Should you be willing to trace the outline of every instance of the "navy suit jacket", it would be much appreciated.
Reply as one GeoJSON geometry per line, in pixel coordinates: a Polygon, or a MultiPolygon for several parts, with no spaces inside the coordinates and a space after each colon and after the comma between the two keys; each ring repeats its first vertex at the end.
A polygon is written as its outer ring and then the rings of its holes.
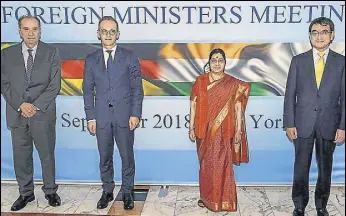
{"type": "Polygon", "coordinates": [[[319,90],[317,87],[312,49],[309,51],[293,57],[288,74],[284,104],[284,117],[283,122],[285,128],[296,127],[298,137],[306,138],[310,136],[316,124],[320,130],[322,137],[327,140],[334,140],[337,129],[345,130],[345,57],[331,50],[329,52],[326,62],[319,90]]]}
{"type": "Polygon", "coordinates": [[[131,116],[141,118],[142,110],[143,93],[142,78],[139,61],[137,57],[130,51],[122,48],[118,45],[115,52],[114,62],[109,70],[106,70],[102,48],[87,56],[85,62],[84,78],[82,87],[83,89],[84,105],[87,121],[95,119],[97,123],[97,126],[103,128],[110,121],[108,116],[109,104],[113,104],[115,111],[115,122],[121,127],[129,127],[129,119],[131,116]]]}

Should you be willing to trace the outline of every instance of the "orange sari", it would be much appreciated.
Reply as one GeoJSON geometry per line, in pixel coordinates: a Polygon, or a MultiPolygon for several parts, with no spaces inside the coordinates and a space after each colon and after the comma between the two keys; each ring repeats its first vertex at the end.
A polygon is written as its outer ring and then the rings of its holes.
{"type": "Polygon", "coordinates": [[[190,99],[196,101],[195,128],[197,147],[197,151],[200,164],[199,176],[200,192],[201,199],[206,207],[213,211],[237,211],[237,201],[236,186],[234,178],[233,164],[240,165],[240,163],[249,161],[248,147],[246,135],[245,118],[244,114],[248,99],[250,88],[250,84],[241,81],[226,74],[222,79],[212,82],[209,81],[209,74],[199,76],[193,87],[190,99]],[[235,148],[234,138],[236,126],[236,119],[235,104],[241,102],[241,129],[242,131],[240,147],[235,148]]]}

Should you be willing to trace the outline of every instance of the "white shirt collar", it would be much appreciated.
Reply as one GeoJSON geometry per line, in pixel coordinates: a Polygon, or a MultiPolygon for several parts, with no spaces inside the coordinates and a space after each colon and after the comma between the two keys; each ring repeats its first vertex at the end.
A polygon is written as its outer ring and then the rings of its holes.
{"type": "MultiPolygon", "coordinates": [[[[320,50],[319,52],[316,48],[313,48],[314,59],[321,57],[319,55],[320,50]]],[[[330,48],[328,47],[324,52],[324,59],[326,59],[329,53],[330,48]]]]}
{"type": "MultiPolygon", "coordinates": [[[[22,53],[24,53],[28,51],[28,49],[31,49],[29,48],[28,48],[24,42],[23,40],[22,45],[22,53]]],[[[35,55],[38,45],[37,43],[33,48],[31,48],[33,51],[33,55],[35,55]]]]}
{"type": "Polygon", "coordinates": [[[108,58],[108,55],[107,50],[112,50],[112,54],[111,52],[113,59],[114,59],[117,46],[116,44],[112,49],[106,49],[103,47],[103,52],[106,58],[107,56],[108,58]]]}

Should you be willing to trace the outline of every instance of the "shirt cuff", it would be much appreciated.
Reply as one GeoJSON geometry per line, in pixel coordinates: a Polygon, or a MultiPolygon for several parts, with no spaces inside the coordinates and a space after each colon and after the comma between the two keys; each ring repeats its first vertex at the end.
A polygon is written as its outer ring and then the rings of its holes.
{"type": "Polygon", "coordinates": [[[88,120],[87,122],[96,122],[96,119],[90,119],[92,120],[88,120]]]}
{"type": "Polygon", "coordinates": [[[34,105],[31,105],[37,110],[41,110],[39,108],[34,105]]]}

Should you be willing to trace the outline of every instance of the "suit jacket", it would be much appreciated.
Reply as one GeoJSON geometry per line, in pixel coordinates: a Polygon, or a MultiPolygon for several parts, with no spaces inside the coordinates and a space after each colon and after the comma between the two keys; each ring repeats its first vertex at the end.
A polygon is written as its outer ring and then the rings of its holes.
{"type": "Polygon", "coordinates": [[[311,135],[315,125],[319,128],[323,138],[327,140],[334,140],[337,129],[345,130],[345,57],[331,50],[329,52],[325,65],[320,87],[319,89],[317,88],[312,50],[293,57],[290,67],[286,87],[286,91],[284,103],[284,114],[283,123],[285,128],[293,127],[297,128],[298,137],[306,138],[311,135]]]}
{"type": "Polygon", "coordinates": [[[32,117],[42,121],[51,120],[56,120],[56,104],[55,100],[61,88],[61,66],[60,57],[58,49],[40,41],[39,41],[34,61],[33,70],[30,85],[26,80],[26,75],[21,43],[18,44],[5,49],[1,51],[1,91],[6,101],[6,118],[8,127],[15,127],[19,125],[21,121],[21,112],[18,111],[21,104],[25,102],[31,103],[41,110],[32,117]]]}
{"type": "Polygon", "coordinates": [[[94,119],[97,121],[97,126],[103,128],[109,120],[108,111],[110,103],[115,107],[115,120],[120,127],[129,127],[129,118],[132,116],[140,118],[142,113],[143,90],[142,83],[142,78],[138,59],[131,51],[121,48],[118,44],[115,54],[114,62],[110,68],[106,70],[104,59],[103,50],[100,49],[91,54],[86,57],[83,84],[83,93],[86,117],[87,121],[94,119]]]}

